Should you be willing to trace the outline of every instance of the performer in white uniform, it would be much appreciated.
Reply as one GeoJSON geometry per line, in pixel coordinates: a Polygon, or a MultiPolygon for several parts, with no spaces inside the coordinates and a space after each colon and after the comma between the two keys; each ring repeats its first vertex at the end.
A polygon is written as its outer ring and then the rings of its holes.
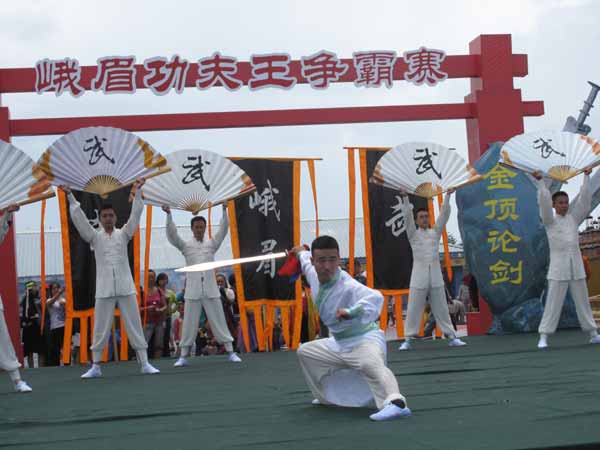
{"type": "Polygon", "coordinates": [[[589,186],[589,176],[592,170],[586,170],[581,190],[576,201],[569,205],[569,198],[567,193],[560,191],[551,196],[540,173],[536,172],[532,175],[537,179],[538,201],[542,222],[546,229],[550,252],[550,262],[547,277],[547,297],[539,329],[540,337],[537,348],[548,348],[548,335],[555,332],[559,321],[567,290],[569,290],[575,304],[577,316],[582,329],[590,334],[590,344],[600,344],[600,338],[590,305],[585,271],[582,257],[579,246],[579,225],[587,216],[591,209],[591,201],[592,197],[589,186]],[[557,215],[553,214],[553,207],[557,215]]]}
{"type": "Polygon", "coordinates": [[[114,309],[118,306],[132,347],[136,350],[137,358],[143,374],[154,374],[160,372],[147,361],[147,344],[144,337],[136,296],[136,291],[129,264],[128,253],[128,242],[134,237],[143,209],[143,203],[141,197],[141,188],[144,182],[140,180],[132,187],[135,192],[130,216],[127,222],[121,229],[115,228],[117,218],[113,207],[107,204],[101,208],[99,218],[102,230],[94,229],[68,186],[60,186],[68,194],[71,218],[82,239],[89,243],[94,252],[96,264],[96,298],[94,312],[94,323],[93,342],[91,348],[93,355],[93,363],[91,367],[81,378],[96,378],[102,375],[100,365],[104,348],[108,341],[114,317],[114,309]]]}
{"type": "Polygon", "coordinates": [[[429,298],[430,307],[437,324],[441,329],[445,336],[449,338],[449,346],[455,347],[467,345],[466,343],[457,338],[450,317],[446,298],[444,281],[442,276],[439,258],[439,244],[442,233],[450,215],[450,206],[449,199],[454,190],[448,190],[438,218],[433,228],[430,228],[429,213],[426,209],[421,209],[416,212],[416,225],[413,213],[413,206],[406,195],[402,195],[402,209],[406,223],[406,231],[413,255],[413,265],[409,287],[408,309],[405,330],[406,339],[399,349],[404,350],[412,349],[411,339],[418,335],[426,300],[429,298]]]}
{"type": "Polygon", "coordinates": [[[369,416],[372,420],[381,421],[410,416],[411,412],[399,390],[397,381],[393,373],[386,365],[386,343],[384,334],[375,321],[379,317],[384,298],[380,293],[361,284],[339,268],[339,248],[336,240],[328,236],[322,236],[313,241],[310,253],[302,245],[293,249],[300,261],[302,270],[311,288],[313,300],[319,310],[320,317],[329,329],[331,337],[301,344],[297,354],[308,385],[314,397],[313,404],[330,404],[349,407],[377,407],[379,411],[369,416]]]}
{"type": "MultiPolygon", "coordinates": [[[[8,330],[5,319],[2,299],[0,296],[0,369],[7,371],[14,384],[15,391],[23,393],[32,391],[31,387],[24,381],[21,378],[19,370],[20,364],[16,356],[8,330]]],[[[12,205],[0,211],[0,243],[3,241],[10,228],[12,213],[19,209],[17,205],[12,205]]]]}
{"type": "MultiPolygon", "coordinates": [[[[224,346],[229,355],[229,362],[241,362],[240,358],[233,350],[233,338],[229,331],[222,306],[220,292],[218,287],[214,270],[203,272],[187,272],[186,280],[183,328],[181,340],[181,355],[175,363],[176,368],[189,365],[187,358],[197,335],[202,308],[206,312],[206,316],[216,340],[224,346]]],[[[229,225],[226,207],[224,203],[222,220],[218,231],[212,239],[204,239],[206,228],[206,221],[202,216],[194,217],[191,221],[192,239],[185,241],[178,235],[177,228],[173,220],[169,207],[163,206],[163,210],[167,213],[167,240],[182,253],[186,261],[186,265],[191,265],[214,261],[216,253],[227,234],[229,225]]]]}

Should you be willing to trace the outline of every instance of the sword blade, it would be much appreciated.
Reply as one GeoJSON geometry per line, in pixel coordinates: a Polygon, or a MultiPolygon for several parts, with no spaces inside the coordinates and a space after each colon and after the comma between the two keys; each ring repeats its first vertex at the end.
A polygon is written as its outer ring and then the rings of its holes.
{"type": "Polygon", "coordinates": [[[287,256],[287,252],[281,252],[277,253],[270,253],[268,254],[242,258],[209,262],[192,265],[174,270],[177,272],[196,272],[212,270],[217,268],[229,266],[237,264],[242,264],[280,258],[287,256]]]}

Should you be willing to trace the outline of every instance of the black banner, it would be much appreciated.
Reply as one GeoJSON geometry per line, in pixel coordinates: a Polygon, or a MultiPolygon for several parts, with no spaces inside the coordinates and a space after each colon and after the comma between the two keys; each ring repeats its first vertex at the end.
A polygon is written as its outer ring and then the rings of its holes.
{"type": "MultiPolygon", "coordinates": [[[[274,252],[280,252],[293,247],[294,241],[294,213],[293,209],[294,189],[294,161],[278,161],[259,159],[246,159],[235,161],[253,181],[257,188],[255,192],[249,196],[243,197],[235,201],[240,257],[247,257],[274,252]]],[[[269,260],[251,264],[244,264],[242,268],[245,299],[249,301],[262,299],[279,300],[295,300],[295,287],[286,278],[278,277],[276,272],[283,265],[285,258],[274,260],[269,260]]]]}
{"type": "MultiPolygon", "coordinates": [[[[412,251],[405,232],[406,222],[400,207],[400,196],[392,190],[372,183],[368,183],[368,199],[370,215],[370,226],[374,288],[387,290],[408,289],[413,262],[412,251]]],[[[379,159],[384,155],[385,151],[370,151],[366,152],[366,161],[367,179],[371,176],[379,159]]],[[[415,212],[418,208],[427,208],[427,200],[421,197],[409,196],[415,212]]]]}
{"type": "MultiPolygon", "coordinates": [[[[76,312],[94,308],[95,303],[96,275],[95,258],[89,244],[81,238],[71,219],[69,210],[67,210],[68,217],[71,264],[71,280],[73,291],[73,308],[76,312]]],[[[95,194],[73,190],[73,194],[80,203],[82,209],[88,218],[90,223],[97,229],[100,227],[99,218],[100,207],[105,204],[111,204],[115,210],[117,217],[117,228],[123,227],[129,218],[132,204],[128,201],[130,188],[126,187],[110,194],[106,200],[95,194]]],[[[128,250],[131,273],[134,273],[134,248],[132,239],[129,243],[128,250]]]]}

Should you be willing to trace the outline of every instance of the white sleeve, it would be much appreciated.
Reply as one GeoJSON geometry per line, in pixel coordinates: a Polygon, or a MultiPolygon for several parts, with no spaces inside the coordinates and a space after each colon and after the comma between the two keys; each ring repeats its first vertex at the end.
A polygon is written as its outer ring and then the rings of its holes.
{"type": "Polygon", "coordinates": [[[141,189],[138,189],[135,194],[131,210],[130,216],[127,222],[123,228],[123,230],[128,238],[132,239],[139,225],[141,215],[143,211],[143,202],[141,196],[141,189]]]}
{"type": "Polygon", "coordinates": [[[448,221],[450,216],[451,210],[449,198],[447,195],[440,209],[440,213],[434,225],[434,229],[437,234],[441,236],[442,232],[448,221]]]}
{"type": "Polygon", "coordinates": [[[213,240],[215,247],[216,251],[221,245],[223,241],[227,234],[229,227],[229,223],[228,214],[226,211],[223,215],[218,232],[215,235],[212,240],[213,240]]]}
{"type": "Polygon", "coordinates": [[[68,194],[70,213],[71,219],[75,227],[78,231],[83,240],[89,243],[92,243],[97,234],[96,230],[93,227],[89,222],[87,217],[81,208],[79,203],[71,192],[68,194]]]}
{"type": "Polygon", "coordinates": [[[584,180],[580,192],[574,200],[572,204],[569,209],[578,226],[582,221],[586,219],[592,208],[591,204],[592,200],[591,190],[589,186],[590,182],[590,178],[588,175],[584,175],[584,180]]]}
{"type": "Polygon", "coordinates": [[[406,229],[407,237],[409,241],[413,238],[416,232],[416,228],[413,211],[413,205],[409,202],[408,196],[404,196],[402,202],[402,209],[404,216],[406,225],[406,229]]]}
{"type": "Polygon", "coordinates": [[[177,227],[173,221],[171,213],[168,213],[167,216],[166,232],[169,243],[181,251],[185,248],[185,243],[179,236],[177,231],[177,227]]]}
{"type": "Polygon", "coordinates": [[[317,292],[320,285],[316,271],[311,261],[311,253],[308,251],[303,251],[296,255],[300,261],[302,270],[311,288],[311,292],[317,292]]]}
{"type": "Polygon", "coordinates": [[[551,225],[554,221],[554,216],[552,206],[552,201],[550,192],[547,187],[543,179],[539,180],[536,180],[537,188],[537,194],[541,220],[544,225],[551,225]]]}
{"type": "Polygon", "coordinates": [[[378,291],[357,283],[356,291],[356,297],[358,297],[358,301],[348,310],[350,315],[354,318],[359,317],[362,323],[368,323],[376,321],[380,315],[383,304],[383,295],[378,291]]]}

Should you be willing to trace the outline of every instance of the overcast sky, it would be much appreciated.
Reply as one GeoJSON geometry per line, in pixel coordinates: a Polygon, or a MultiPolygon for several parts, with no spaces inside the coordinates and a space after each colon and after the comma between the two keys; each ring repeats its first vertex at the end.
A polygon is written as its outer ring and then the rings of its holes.
{"type": "MultiPolygon", "coordinates": [[[[586,80],[600,81],[599,36],[600,2],[580,0],[429,1],[425,3],[400,0],[370,2],[349,0],[257,1],[210,2],[206,1],[22,1],[5,3],[0,17],[1,67],[33,67],[39,59],[77,58],[81,65],[96,65],[97,58],[112,55],[135,55],[139,64],[148,57],[178,54],[192,62],[218,51],[245,61],[254,53],[287,52],[294,60],[325,48],[343,58],[351,58],[354,51],[381,49],[402,52],[424,46],[441,49],[450,55],[468,54],[468,43],[480,34],[512,33],[513,52],[529,54],[529,76],[514,80],[525,100],[544,100],[546,115],[526,120],[526,131],[562,128],[567,115],[576,115],[589,91],[586,80]]],[[[321,218],[339,218],[348,216],[348,186],[344,145],[393,146],[408,141],[433,141],[455,148],[467,159],[465,121],[438,121],[345,125],[232,129],[139,133],[163,154],[182,148],[203,148],[229,156],[287,156],[324,158],[317,165],[318,200],[321,218]]],[[[469,89],[469,80],[448,80],[435,87],[413,85],[397,81],[391,89],[357,89],[351,84],[337,84],[320,91],[301,84],[288,91],[273,89],[250,91],[245,87],[233,93],[219,87],[204,91],[189,88],[181,95],[154,96],[149,90],[140,90],[134,95],[107,95],[89,92],[80,97],[28,94],[2,95],[2,106],[9,106],[11,118],[163,113],[441,103],[462,102],[469,89]]],[[[36,159],[58,136],[13,139],[13,143],[36,159]]],[[[18,214],[18,231],[39,230],[39,206],[28,206],[18,214]]],[[[303,220],[314,217],[308,176],[303,179],[301,206],[303,220]]],[[[56,229],[59,225],[57,202],[49,202],[46,229],[56,229]]],[[[594,110],[589,120],[593,136],[600,137],[600,113],[594,110]]],[[[164,224],[163,214],[155,213],[155,225],[164,224]]],[[[569,184],[568,191],[576,192],[579,180],[569,184]]],[[[178,214],[175,220],[184,224],[188,215],[178,214]]],[[[449,228],[456,234],[455,213],[449,228]]]]}

